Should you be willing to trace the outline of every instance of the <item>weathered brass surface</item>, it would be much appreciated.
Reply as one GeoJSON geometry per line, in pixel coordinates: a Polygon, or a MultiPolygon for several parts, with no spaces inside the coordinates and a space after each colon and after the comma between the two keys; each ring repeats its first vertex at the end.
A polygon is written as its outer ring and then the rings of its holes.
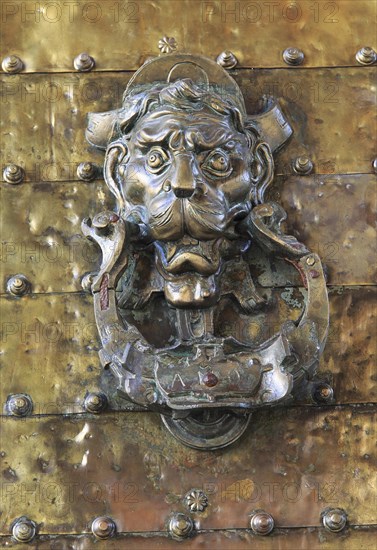
{"type": "Polygon", "coordinates": [[[178,51],[204,54],[215,60],[225,47],[233,52],[242,67],[286,67],[282,55],[285,49],[294,45],[305,52],[304,66],[310,67],[358,65],[355,56],[362,45],[376,47],[374,28],[371,22],[375,22],[376,6],[372,0],[357,0],[357,12],[354,0],[340,0],[336,2],[301,0],[297,2],[252,2],[245,0],[235,2],[175,0],[102,2],[77,1],[73,4],[59,0],[53,3],[41,2],[39,9],[32,0],[23,2],[4,2],[3,13],[3,55],[16,54],[23,60],[26,72],[43,72],[72,71],[74,58],[81,52],[86,52],[94,58],[97,70],[136,70],[148,56],[159,54],[159,41],[166,36],[176,40],[178,51]],[[30,48],[30,44],[38,44],[38,48],[30,48]]]}
{"type": "MultiPolygon", "coordinates": [[[[292,174],[292,162],[298,155],[309,155],[314,164],[316,173],[373,173],[372,162],[375,157],[376,125],[375,113],[376,97],[374,90],[375,67],[362,68],[318,69],[235,70],[234,76],[244,95],[247,111],[251,113],[261,110],[258,104],[263,94],[273,95],[279,99],[294,130],[291,140],[276,157],[276,174],[292,174]]],[[[3,168],[10,163],[19,162],[26,170],[25,181],[66,181],[77,179],[76,169],[78,164],[85,161],[102,163],[103,157],[86,143],[83,137],[88,112],[108,110],[121,103],[122,94],[132,74],[127,72],[117,73],[110,72],[105,75],[92,73],[43,74],[5,76],[1,77],[2,143],[1,159],[3,168]]]]}
{"type": "Polygon", "coordinates": [[[1,532],[7,535],[12,520],[25,514],[38,524],[40,533],[89,533],[93,519],[101,515],[110,516],[116,524],[118,532],[145,532],[166,530],[166,521],[172,512],[186,512],[184,496],[192,487],[201,488],[209,499],[205,511],[192,514],[197,529],[249,529],[250,515],[255,509],[264,509],[274,516],[276,527],[321,526],[321,511],[328,507],[346,509],[350,525],[369,525],[375,522],[374,494],[376,489],[375,466],[375,416],[372,409],[359,406],[315,408],[286,408],[273,411],[260,411],[253,416],[252,425],[232,449],[206,452],[186,449],[163,429],[159,416],[152,413],[105,413],[101,416],[56,416],[22,419],[7,418],[2,420],[1,469],[3,474],[1,532]]]}
{"type": "MultiPolygon", "coordinates": [[[[216,548],[223,550],[245,550],[257,545],[266,550],[293,550],[305,550],[309,548],[321,550],[375,550],[375,539],[377,535],[377,528],[372,527],[349,527],[345,533],[335,535],[328,533],[322,528],[311,528],[275,529],[273,533],[262,541],[262,547],[260,538],[248,531],[230,530],[201,531],[184,545],[194,550],[201,550],[207,547],[211,549],[216,548]]],[[[176,541],[163,532],[154,532],[147,534],[119,535],[115,538],[106,540],[106,550],[154,550],[177,549],[176,541]]],[[[28,548],[43,550],[93,550],[95,541],[93,536],[87,535],[46,536],[41,535],[37,539],[37,543],[29,544],[28,548]]],[[[19,544],[4,536],[1,540],[6,548],[19,548],[19,544]]]]}
{"type": "MultiPolygon", "coordinates": [[[[0,402],[2,411],[9,394],[26,393],[32,397],[34,405],[34,414],[64,414],[72,412],[83,412],[84,399],[87,392],[98,392],[103,388],[109,399],[109,409],[133,409],[133,405],[116,397],[113,381],[109,373],[103,371],[98,358],[99,345],[91,299],[88,295],[55,295],[29,296],[19,300],[4,297],[0,299],[2,313],[0,402]]],[[[360,403],[377,402],[377,389],[374,370],[377,358],[376,340],[373,336],[376,332],[376,287],[335,288],[330,290],[330,330],[327,344],[320,363],[319,379],[328,380],[333,385],[335,403],[360,403]]],[[[255,319],[248,328],[238,323],[236,335],[241,337],[244,330],[249,330],[253,336],[260,334],[261,341],[274,333],[282,320],[290,315],[293,320],[297,319],[302,303],[302,296],[300,290],[287,288],[273,293],[280,299],[273,302],[268,319],[255,319]]],[[[152,333],[156,321],[164,332],[170,328],[160,311],[157,303],[150,324],[152,333]]],[[[227,323],[232,326],[237,322],[231,307],[226,312],[227,323]]]]}
{"type": "MultiPolygon", "coordinates": [[[[86,214],[93,215],[102,209],[113,208],[113,201],[104,182],[57,184],[26,184],[19,187],[3,184],[0,190],[0,224],[5,238],[1,247],[1,293],[6,292],[7,278],[22,272],[31,283],[33,293],[81,291],[81,278],[85,273],[98,270],[100,259],[98,248],[83,237],[80,227],[81,221],[86,214]]],[[[332,285],[371,285],[376,281],[376,264],[369,259],[376,255],[376,232],[374,220],[376,210],[375,175],[339,175],[323,176],[311,175],[303,179],[299,177],[278,178],[269,195],[280,203],[289,214],[287,221],[287,232],[293,234],[321,257],[328,271],[328,283],[332,285]]],[[[300,278],[294,268],[280,261],[274,268],[262,253],[249,259],[253,265],[252,274],[263,287],[301,285],[300,278]]]]}

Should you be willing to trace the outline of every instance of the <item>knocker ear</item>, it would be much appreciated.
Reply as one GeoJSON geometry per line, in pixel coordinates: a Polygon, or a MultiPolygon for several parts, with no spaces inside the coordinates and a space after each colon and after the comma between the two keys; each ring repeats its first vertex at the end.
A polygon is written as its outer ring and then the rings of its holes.
{"type": "Polygon", "coordinates": [[[104,165],[104,178],[110,190],[116,198],[118,204],[119,210],[123,210],[125,203],[122,186],[122,178],[119,169],[121,163],[128,157],[128,147],[122,142],[118,141],[113,143],[107,148],[104,165]]]}
{"type": "Polygon", "coordinates": [[[250,166],[251,176],[252,181],[251,198],[254,204],[260,204],[264,202],[264,195],[266,190],[272,181],[274,170],[274,162],[271,150],[268,144],[264,142],[257,142],[253,152],[253,159],[250,166]]]}

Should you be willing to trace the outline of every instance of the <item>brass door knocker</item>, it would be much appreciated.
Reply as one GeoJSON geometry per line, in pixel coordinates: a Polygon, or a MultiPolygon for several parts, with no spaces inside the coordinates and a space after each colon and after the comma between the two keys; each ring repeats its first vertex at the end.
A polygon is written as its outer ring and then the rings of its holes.
{"type": "Polygon", "coordinates": [[[264,197],[274,175],[273,153],[284,145],[293,132],[277,102],[271,100],[262,114],[247,116],[241,91],[226,71],[213,61],[197,56],[179,54],[156,58],[143,65],[130,81],[124,94],[122,108],[108,112],[90,114],[86,136],[91,144],[105,151],[104,178],[117,203],[116,212],[107,211],[83,221],[83,233],[98,243],[102,251],[102,263],[99,273],[94,274],[91,289],[93,295],[96,320],[102,344],[100,356],[103,367],[111,369],[125,398],[162,414],[163,421],[172,434],[185,444],[198,449],[213,449],[223,447],[238,439],[248,425],[250,414],[258,408],[282,403],[290,399],[296,386],[313,376],[326,339],[329,313],[326,286],[320,259],[294,238],[281,232],[281,224],[286,214],[279,204],[265,201],[264,197]],[[252,337],[237,337],[229,324],[227,333],[221,321],[221,303],[229,299],[237,316],[245,322],[265,307],[265,301],[250,273],[248,259],[256,248],[297,267],[307,291],[306,302],[298,322],[287,321],[264,342],[255,342],[252,337]]]}

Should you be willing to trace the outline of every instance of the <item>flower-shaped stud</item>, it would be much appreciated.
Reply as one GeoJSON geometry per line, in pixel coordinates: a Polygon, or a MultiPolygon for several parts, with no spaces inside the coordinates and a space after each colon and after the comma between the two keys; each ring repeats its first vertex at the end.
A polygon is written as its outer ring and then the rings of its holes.
{"type": "Polygon", "coordinates": [[[186,505],[189,511],[194,512],[203,512],[208,504],[208,499],[204,492],[198,489],[193,489],[187,493],[184,499],[186,505]]]}
{"type": "Polygon", "coordinates": [[[174,37],[170,37],[164,36],[163,38],[159,40],[158,46],[161,52],[161,53],[166,54],[171,53],[175,50],[177,49],[177,43],[174,37]]]}

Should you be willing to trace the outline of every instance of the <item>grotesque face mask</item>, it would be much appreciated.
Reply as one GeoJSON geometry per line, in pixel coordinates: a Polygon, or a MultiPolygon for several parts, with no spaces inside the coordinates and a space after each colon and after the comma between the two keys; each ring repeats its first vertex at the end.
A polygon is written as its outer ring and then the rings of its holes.
{"type": "Polygon", "coordinates": [[[279,205],[265,202],[265,192],[273,178],[273,151],[282,146],[292,132],[276,103],[265,113],[252,117],[247,115],[238,87],[223,69],[208,60],[186,56],[172,56],[150,62],[141,69],[125,92],[122,109],[91,115],[86,137],[92,144],[106,150],[104,169],[105,180],[116,199],[116,212],[106,212],[83,222],[84,233],[101,245],[103,257],[100,271],[92,277],[91,290],[94,296],[96,319],[102,342],[101,361],[117,377],[119,391],[129,400],[162,413],[167,428],[184,443],[197,448],[216,448],[230,444],[242,434],[249,420],[251,411],[263,405],[278,403],[292,397],[296,381],[313,374],[326,336],[328,316],[326,291],[319,259],[294,238],[283,234],[279,225],[286,215],[279,205]],[[232,300],[234,315],[245,324],[252,322],[253,314],[267,302],[256,288],[247,262],[255,247],[293,264],[300,273],[309,292],[308,301],[298,322],[285,324],[264,342],[253,340],[249,328],[241,339],[231,329],[227,333],[219,321],[225,298],[232,300]],[[158,312],[163,311],[170,327],[168,337],[158,325],[151,330],[154,296],[158,301],[158,312]],[[166,64],[170,71],[167,81],[154,81],[166,64]],[[198,67],[206,77],[194,82],[198,67]],[[309,301],[314,291],[317,306],[309,301]]]}

